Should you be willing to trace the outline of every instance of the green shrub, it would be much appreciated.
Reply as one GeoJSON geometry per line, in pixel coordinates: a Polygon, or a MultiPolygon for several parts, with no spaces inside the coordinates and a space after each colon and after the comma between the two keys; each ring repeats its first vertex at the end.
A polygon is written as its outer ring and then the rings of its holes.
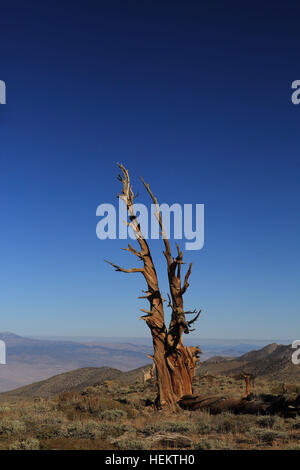
{"type": "Polygon", "coordinates": [[[300,416],[297,416],[294,421],[292,425],[292,428],[295,429],[300,429],[300,416]]]}
{"type": "Polygon", "coordinates": [[[165,432],[175,433],[184,434],[191,432],[194,428],[194,424],[193,423],[185,422],[164,422],[166,423],[162,423],[162,425],[161,430],[165,432]]]}
{"type": "Polygon", "coordinates": [[[284,440],[288,440],[290,435],[286,432],[282,432],[271,429],[260,429],[258,428],[251,431],[252,435],[255,435],[257,439],[266,444],[270,445],[277,439],[284,440]]]}
{"type": "Polygon", "coordinates": [[[40,439],[46,439],[53,438],[61,436],[62,432],[62,427],[54,424],[43,424],[34,428],[31,428],[31,431],[34,431],[35,436],[40,439]]]}
{"type": "Polygon", "coordinates": [[[257,418],[256,423],[262,428],[276,429],[280,429],[284,426],[284,422],[280,417],[276,416],[267,415],[265,416],[261,416],[257,418]]]}
{"type": "Polygon", "coordinates": [[[222,413],[224,414],[217,415],[215,421],[215,430],[219,433],[229,433],[229,432],[233,433],[244,432],[249,429],[249,417],[245,415],[238,415],[236,416],[229,413],[222,413]]]}
{"type": "Polygon", "coordinates": [[[213,424],[208,422],[202,421],[195,423],[195,432],[198,434],[209,434],[213,432],[214,432],[215,429],[213,424]]]}
{"type": "Polygon", "coordinates": [[[94,439],[98,437],[102,437],[102,431],[100,427],[99,429],[98,423],[94,422],[88,422],[84,423],[80,422],[74,422],[62,428],[61,432],[64,437],[68,438],[87,439],[94,439]]]}
{"type": "Polygon", "coordinates": [[[78,421],[69,424],[63,427],[61,431],[61,435],[66,438],[85,439],[91,439],[113,437],[118,437],[126,432],[136,430],[130,426],[123,424],[106,423],[102,422],[90,421],[82,422],[78,421]]]}
{"type": "Polygon", "coordinates": [[[22,441],[16,441],[9,445],[9,450],[39,450],[40,448],[40,444],[38,440],[34,438],[30,438],[22,441]]]}
{"type": "Polygon", "coordinates": [[[2,413],[10,411],[12,409],[8,406],[0,406],[0,413],[2,413]]]}
{"type": "Polygon", "coordinates": [[[168,422],[163,422],[153,423],[146,425],[142,431],[145,435],[149,436],[159,432],[163,432],[176,433],[184,434],[192,432],[195,430],[195,425],[194,423],[184,422],[170,422],[166,421],[168,422]]]}
{"type": "Polygon", "coordinates": [[[160,424],[158,423],[150,423],[152,424],[147,424],[142,430],[143,434],[146,434],[144,435],[149,436],[155,434],[155,433],[160,431],[160,424]]]}
{"type": "Polygon", "coordinates": [[[116,421],[121,419],[127,417],[127,413],[125,411],[118,409],[115,409],[111,410],[106,410],[100,413],[100,418],[104,420],[112,421],[116,421]]]}
{"type": "Polygon", "coordinates": [[[198,441],[192,444],[194,445],[191,447],[195,450],[230,450],[231,447],[229,443],[219,439],[211,439],[203,438],[198,441]]]}
{"type": "Polygon", "coordinates": [[[124,395],[129,394],[130,394],[132,390],[131,389],[130,387],[122,387],[124,388],[120,388],[119,391],[120,394],[126,394],[124,395]]]}
{"type": "Polygon", "coordinates": [[[27,430],[24,423],[18,420],[9,420],[5,419],[5,420],[0,421],[0,435],[3,434],[7,434],[11,435],[23,433],[27,430]]]}

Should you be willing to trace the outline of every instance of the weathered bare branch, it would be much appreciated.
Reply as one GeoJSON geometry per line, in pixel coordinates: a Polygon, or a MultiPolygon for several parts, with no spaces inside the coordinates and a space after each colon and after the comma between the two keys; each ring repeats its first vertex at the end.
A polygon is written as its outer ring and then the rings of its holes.
{"type": "Polygon", "coordinates": [[[153,312],[149,310],[143,309],[141,309],[139,310],[149,315],[153,315],[153,312]]]}
{"type": "Polygon", "coordinates": [[[181,294],[183,295],[186,291],[189,286],[188,280],[190,276],[192,267],[192,263],[190,263],[189,267],[184,279],[184,283],[181,289],[181,294]]]}
{"type": "Polygon", "coordinates": [[[131,252],[131,253],[135,255],[141,259],[143,256],[144,255],[140,252],[136,250],[129,244],[128,243],[128,248],[122,248],[122,250],[131,252]]]}
{"type": "Polygon", "coordinates": [[[161,232],[165,246],[165,251],[164,253],[169,265],[171,262],[172,257],[171,254],[171,250],[169,241],[163,224],[162,217],[157,199],[152,192],[149,184],[145,183],[144,179],[141,176],[141,179],[152,200],[154,204],[156,209],[155,216],[157,219],[161,229],[161,232]]]}
{"type": "Polygon", "coordinates": [[[199,310],[199,311],[195,317],[193,317],[195,318],[187,322],[188,326],[189,326],[195,322],[198,318],[201,312],[201,310],[199,310]]]}
{"type": "Polygon", "coordinates": [[[148,299],[149,301],[149,297],[153,296],[152,295],[152,293],[148,291],[141,291],[147,295],[141,296],[139,296],[138,299],[148,299]]]}
{"type": "Polygon", "coordinates": [[[142,268],[136,268],[126,269],[119,266],[107,260],[103,260],[114,267],[116,271],[120,271],[126,273],[136,273],[141,272],[139,273],[144,273],[144,269],[142,268]]]}

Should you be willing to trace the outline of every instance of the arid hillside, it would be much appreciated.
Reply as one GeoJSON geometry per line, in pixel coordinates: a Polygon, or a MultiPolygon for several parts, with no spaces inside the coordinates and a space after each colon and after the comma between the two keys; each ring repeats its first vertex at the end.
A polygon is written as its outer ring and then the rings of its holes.
{"type": "MultiPolygon", "coordinates": [[[[226,376],[233,378],[243,371],[252,374],[258,379],[266,380],[270,384],[274,383],[300,384],[300,366],[293,365],[291,358],[293,350],[291,346],[279,345],[273,343],[259,350],[249,352],[237,358],[231,358],[219,356],[213,357],[203,362],[197,367],[196,374],[197,380],[208,376],[226,376]]],[[[86,387],[104,383],[107,380],[116,380],[121,384],[132,385],[136,383],[142,383],[145,370],[149,369],[150,365],[145,364],[144,366],[125,372],[112,367],[90,367],[82,368],[56,375],[46,380],[40,381],[0,394],[0,401],[8,397],[52,397],[59,393],[66,391],[71,391],[82,392],[86,387]]]]}
{"type": "MultiPolygon", "coordinates": [[[[50,378],[59,374],[81,368],[94,368],[109,367],[123,371],[129,371],[151,362],[146,355],[153,353],[151,338],[92,338],[88,339],[80,338],[69,340],[65,338],[57,339],[39,339],[24,337],[8,332],[0,333],[0,340],[5,341],[7,350],[7,364],[0,367],[0,393],[50,378]]],[[[224,340],[202,339],[201,346],[203,353],[201,357],[203,361],[214,355],[236,357],[252,349],[257,349],[266,344],[259,341],[224,340]]],[[[185,344],[194,344],[200,340],[189,338],[185,344]]]]}
{"type": "Polygon", "coordinates": [[[143,372],[150,367],[146,365],[146,366],[127,372],[123,372],[119,370],[107,367],[93,368],[81,368],[54,376],[48,379],[31,384],[0,394],[0,402],[10,397],[21,398],[36,397],[49,398],[66,391],[71,391],[82,392],[87,386],[95,386],[103,383],[108,380],[116,380],[121,384],[131,384],[142,380],[143,372]]]}
{"type": "Polygon", "coordinates": [[[22,337],[11,333],[0,333],[0,340],[5,341],[7,352],[7,364],[0,367],[0,392],[4,392],[9,390],[49,378],[55,375],[76,369],[92,367],[92,368],[109,367],[124,371],[130,370],[143,365],[148,362],[147,355],[152,352],[151,344],[111,343],[106,343],[92,342],[88,343],[62,340],[42,340],[22,337]]]}
{"type": "Polygon", "coordinates": [[[273,343],[259,350],[249,352],[237,358],[233,358],[213,357],[198,366],[197,371],[197,375],[204,375],[205,373],[213,375],[221,374],[231,376],[235,375],[243,371],[250,373],[257,377],[265,378],[271,382],[286,382],[294,384],[300,383],[300,366],[292,364],[292,355],[295,350],[289,345],[280,345],[273,343]]]}

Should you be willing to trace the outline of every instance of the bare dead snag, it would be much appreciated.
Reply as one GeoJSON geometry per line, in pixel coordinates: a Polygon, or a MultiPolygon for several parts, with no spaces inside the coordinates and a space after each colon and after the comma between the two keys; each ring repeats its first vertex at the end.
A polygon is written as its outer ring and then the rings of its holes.
{"type": "Polygon", "coordinates": [[[242,377],[245,381],[245,392],[243,396],[244,398],[248,398],[251,394],[251,384],[253,387],[254,383],[255,377],[253,374],[247,373],[243,371],[241,374],[242,377]]]}
{"type": "Polygon", "coordinates": [[[143,263],[143,268],[136,268],[126,269],[108,261],[117,271],[128,273],[143,273],[147,286],[146,295],[139,297],[147,299],[149,303],[149,309],[140,309],[145,315],[141,316],[151,330],[154,350],[153,359],[155,365],[158,391],[156,402],[157,407],[174,406],[182,396],[192,394],[192,381],[196,364],[199,360],[200,347],[185,347],[182,342],[182,333],[188,334],[191,330],[190,326],[199,318],[200,312],[190,311],[185,312],[183,306],[183,296],[189,285],[188,281],[191,273],[192,263],[189,267],[182,283],[181,278],[181,266],[183,262],[183,254],[177,244],[177,257],[172,259],[170,244],[163,225],[162,217],[157,200],[150,188],[142,179],[144,185],[156,207],[156,217],[160,226],[165,249],[164,254],[166,258],[170,292],[169,299],[169,306],[172,310],[171,319],[168,329],[165,324],[163,304],[164,300],[159,289],[157,274],[148,244],[142,233],[134,205],[135,196],[132,189],[128,172],[123,165],[118,164],[122,173],[118,176],[122,184],[122,193],[117,196],[126,204],[129,221],[127,223],[134,231],[140,250],[139,252],[130,245],[125,249],[138,257],[143,263]],[[195,317],[191,321],[186,320],[185,315],[194,313],[195,317]]]}
{"type": "Polygon", "coordinates": [[[240,373],[239,373],[233,377],[237,380],[241,380],[242,378],[245,382],[245,391],[243,395],[243,398],[247,398],[251,396],[251,384],[254,388],[254,384],[256,376],[253,374],[243,371],[240,373]]]}

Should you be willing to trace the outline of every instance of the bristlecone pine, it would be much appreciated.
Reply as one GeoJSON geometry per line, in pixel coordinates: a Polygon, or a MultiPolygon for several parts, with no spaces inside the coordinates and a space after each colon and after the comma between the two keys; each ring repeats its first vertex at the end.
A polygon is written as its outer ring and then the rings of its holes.
{"type": "Polygon", "coordinates": [[[170,292],[168,305],[172,310],[169,328],[166,328],[163,305],[164,301],[159,288],[156,270],[147,241],[143,236],[134,205],[135,196],[132,189],[128,172],[123,165],[119,164],[122,173],[118,177],[122,184],[122,193],[117,196],[126,204],[129,221],[127,225],[133,229],[140,248],[139,252],[129,244],[126,250],[137,256],[143,262],[143,267],[129,269],[125,269],[108,261],[116,270],[126,273],[141,273],[144,277],[147,284],[147,291],[142,291],[146,294],[140,298],[146,298],[149,303],[149,310],[141,309],[144,314],[141,318],[147,323],[152,335],[154,351],[152,358],[156,367],[157,395],[155,404],[157,408],[174,407],[183,395],[192,395],[192,382],[196,364],[199,360],[199,355],[201,351],[198,346],[194,347],[185,347],[182,342],[182,334],[191,332],[190,326],[197,320],[201,311],[184,311],[183,302],[183,296],[189,286],[188,282],[191,272],[192,264],[190,264],[182,284],[181,275],[181,266],[183,262],[183,254],[177,244],[177,256],[172,258],[170,246],[163,223],[159,205],[148,184],[141,178],[143,183],[151,198],[156,208],[156,215],[161,231],[165,250],[163,252],[166,260],[170,292]],[[187,314],[195,314],[194,318],[189,321],[185,320],[187,314]]]}

